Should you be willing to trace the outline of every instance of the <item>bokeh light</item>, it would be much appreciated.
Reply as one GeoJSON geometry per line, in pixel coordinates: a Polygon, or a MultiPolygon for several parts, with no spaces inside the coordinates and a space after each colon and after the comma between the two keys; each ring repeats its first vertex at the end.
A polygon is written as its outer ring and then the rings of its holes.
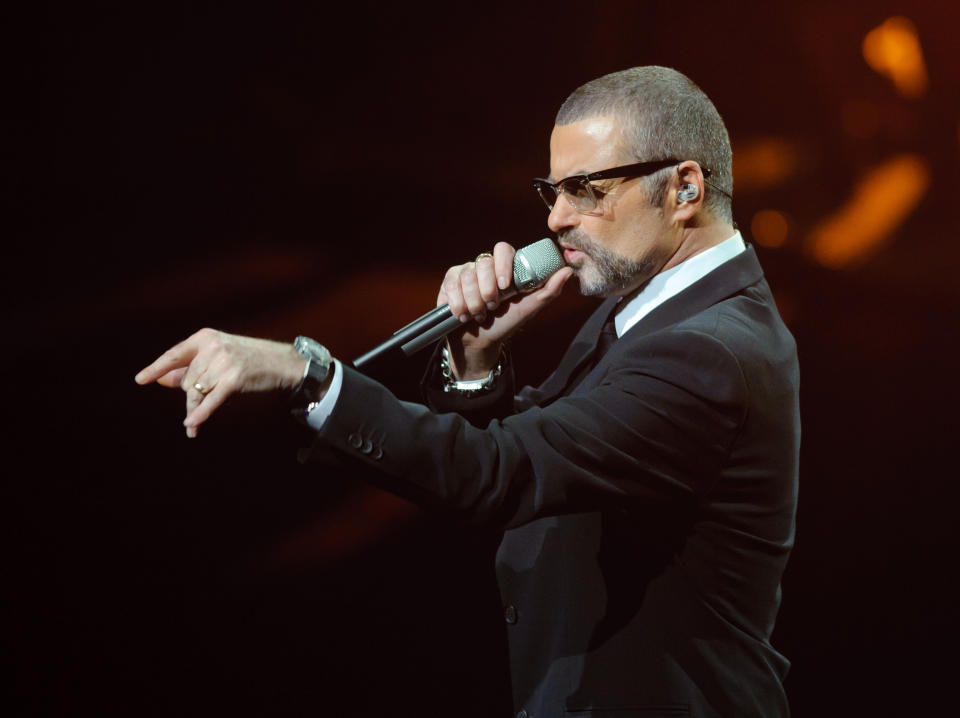
{"type": "Polygon", "coordinates": [[[869,172],[859,181],[850,200],[843,206],[816,226],[808,238],[808,246],[814,258],[824,266],[837,269],[852,265],[872,255],[890,239],[895,231],[910,214],[921,200],[930,184],[930,169],[926,160],[917,154],[902,154],[892,158],[869,172]]]}
{"type": "Polygon", "coordinates": [[[866,35],[863,44],[863,56],[872,69],[891,80],[901,95],[908,98],[918,98],[925,94],[928,86],[928,76],[921,46],[915,25],[906,17],[891,17],[866,35]]]}
{"type": "Polygon", "coordinates": [[[762,246],[773,248],[781,247],[786,243],[789,230],[789,224],[787,218],[782,212],[771,209],[767,209],[756,212],[751,222],[751,233],[754,240],[762,246]]]}
{"type": "Polygon", "coordinates": [[[735,141],[733,149],[733,171],[737,190],[757,190],[766,189],[779,185],[796,171],[798,153],[792,142],[780,137],[763,137],[744,141],[735,141]]]}

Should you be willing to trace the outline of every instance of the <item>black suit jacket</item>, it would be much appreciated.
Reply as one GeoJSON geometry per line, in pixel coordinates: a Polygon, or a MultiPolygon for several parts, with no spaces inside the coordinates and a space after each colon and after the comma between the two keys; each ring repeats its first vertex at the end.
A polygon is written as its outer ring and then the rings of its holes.
{"type": "Polygon", "coordinates": [[[508,629],[515,707],[531,716],[777,716],[789,714],[781,683],[789,664],[768,642],[779,604],[779,583],[793,540],[799,445],[798,376],[795,342],[781,321],[753,250],[749,249],[660,306],[631,328],[579,382],[613,300],[606,301],[583,327],[554,373],[537,389],[526,388],[514,398],[509,379],[484,399],[453,399],[436,388],[426,392],[434,410],[397,400],[380,385],[347,368],[340,399],[317,442],[370,469],[375,481],[402,495],[462,514],[466,520],[506,528],[496,561],[508,629]]]}

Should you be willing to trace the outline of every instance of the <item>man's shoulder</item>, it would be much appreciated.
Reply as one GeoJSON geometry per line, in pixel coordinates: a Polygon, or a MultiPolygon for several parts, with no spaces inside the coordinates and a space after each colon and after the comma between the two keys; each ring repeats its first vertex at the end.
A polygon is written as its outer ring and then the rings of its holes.
{"type": "Polygon", "coordinates": [[[772,294],[765,280],[761,278],[759,281],[698,311],[691,313],[663,330],[665,334],[681,335],[691,332],[704,333],[731,347],[743,346],[756,348],[774,344],[782,344],[795,347],[792,335],[780,316],[772,294]]]}
{"type": "Polygon", "coordinates": [[[611,358],[611,365],[638,367],[643,371],[681,372],[683,367],[695,367],[697,372],[706,372],[713,375],[734,373],[742,376],[750,383],[749,377],[759,373],[777,375],[777,382],[797,375],[797,353],[794,338],[780,317],[766,282],[762,280],[718,301],[685,314],[672,322],[644,331],[642,323],[622,337],[624,341],[611,358]]]}

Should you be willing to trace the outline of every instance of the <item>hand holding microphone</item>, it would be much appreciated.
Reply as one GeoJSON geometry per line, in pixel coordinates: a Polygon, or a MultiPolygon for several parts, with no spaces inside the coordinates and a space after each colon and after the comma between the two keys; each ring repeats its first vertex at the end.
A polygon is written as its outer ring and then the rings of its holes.
{"type": "Polygon", "coordinates": [[[542,239],[515,252],[509,244],[501,242],[495,246],[492,257],[484,253],[475,261],[453,267],[446,274],[437,301],[445,303],[399,330],[388,340],[355,360],[354,367],[360,368],[387,352],[399,347],[407,355],[411,355],[465,324],[478,320],[482,323],[471,328],[465,337],[465,344],[473,344],[478,349],[501,342],[557,295],[573,271],[564,267],[562,255],[552,240],[542,239]],[[519,293],[531,292],[541,286],[543,290],[528,295],[500,310],[493,323],[485,320],[501,303],[519,293]]]}

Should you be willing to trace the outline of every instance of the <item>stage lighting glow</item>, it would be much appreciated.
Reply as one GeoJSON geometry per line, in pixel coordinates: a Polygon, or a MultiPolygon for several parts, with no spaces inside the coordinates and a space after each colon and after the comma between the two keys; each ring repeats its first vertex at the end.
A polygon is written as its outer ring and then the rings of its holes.
{"type": "Polygon", "coordinates": [[[777,210],[759,210],[753,217],[751,223],[751,236],[759,245],[772,248],[782,247],[786,242],[789,230],[789,224],[785,215],[777,210]]]}
{"type": "Polygon", "coordinates": [[[921,45],[915,25],[906,17],[891,17],[867,34],[863,42],[863,56],[872,69],[891,80],[900,94],[908,98],[917,98],[925,94],[928,86],[928,76],[921,45]]]}
{"type": "Polygon", "coordinates": [[[733,163],[733,172],[738,190],[759,190],[772,188],[780,184],[793,174],[796,168],[798,153],[793,145],[785,139],[777,137],[766,137],[734,142],[733,163]]]}
{"type": "Polygon", "coordinates": [[[808,248],[815,259],[825,266],[838,269],[850,266],[868,257],[889,241],[893,234],[920,202],[930,184],[930,169],[927,161],[917,154],[901,154],[872,169],[858,183],[850,200],[841,208],[821,222],[811,233],[806,242],[808,248]]]}

